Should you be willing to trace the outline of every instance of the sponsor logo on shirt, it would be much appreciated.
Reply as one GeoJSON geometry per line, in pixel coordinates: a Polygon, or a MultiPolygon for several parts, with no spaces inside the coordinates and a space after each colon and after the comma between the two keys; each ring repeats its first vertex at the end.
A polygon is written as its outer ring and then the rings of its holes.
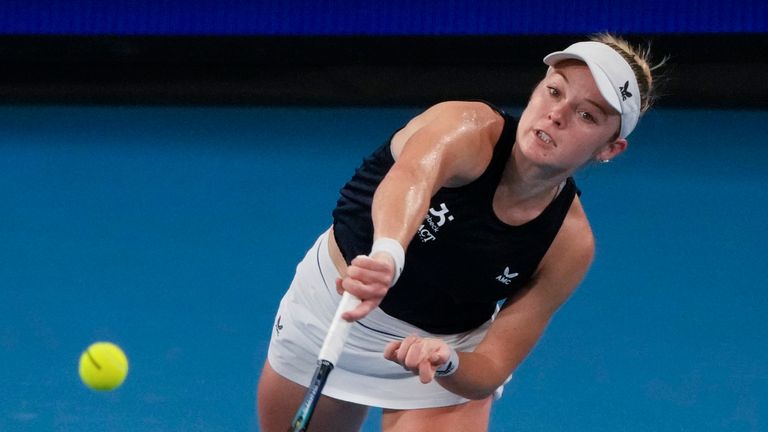
{"type": "Polygon", "coordinates": [[[515,272],[516,273],[511,273],[509,267],[505,267],[503,273],[496,277],[496,280],[506,285],[510,284],[511,280],[519,275],[519,273],[515,272]]]}
{"type": "Polygon", "coordinates": [[[444,202],[439,204],[439,209],[431,208],[426,216],[423,224],[418,228],[417,232],[422,242],[432,241],[437,239],[437,234],[441,227],[447,223],[454,220],[453,216],[449,214],[450,211],[444,202]]]}

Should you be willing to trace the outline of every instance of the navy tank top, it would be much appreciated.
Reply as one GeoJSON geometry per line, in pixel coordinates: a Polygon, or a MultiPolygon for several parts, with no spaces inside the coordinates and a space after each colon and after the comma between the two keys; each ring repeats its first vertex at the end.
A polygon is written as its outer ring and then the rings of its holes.
{"type": "MultiPolygon", "coordinates": [[[[568,179],[560,193],[539,216],[520,226],[511,226],[499,220],[493,209],[493,198],[515,140],[517,120],[497,109],[504,116],[505,124],[489,165],[483,174],[471,183],[460,187],[443,187],[432,197],[429,211],[407,249],[404,270],[399,280],[389,291],[380,306],[386,313],[435,334],[454,334],[474,329],[490,319],[499,301],[512,297],[529,282],[556,235],[578,191],[572,178],[568,179]]],[[[355,256],[369,253],[373,236],[371,205],[374,191],[395,162],[387,142],[363,161],[351,180],[341,189],[341,195],[333,212],[335,240],[348,264],[355,256]]]]}

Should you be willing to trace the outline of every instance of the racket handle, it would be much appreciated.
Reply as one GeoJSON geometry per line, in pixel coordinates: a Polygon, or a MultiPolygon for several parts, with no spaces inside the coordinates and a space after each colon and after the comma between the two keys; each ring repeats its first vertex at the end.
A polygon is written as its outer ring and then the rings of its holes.
{"type": "Polygon", "coordinates": [[[345,291],[338,306],[318,356],[319,361],[327,361],[335,365],[342,351],[346,339],[350,330],[352,323],[341,318],[342,313],[355,309],[362,301],[356,297],[345,291]]]}
{"type": "Polygon", "coordinates": [[[319,400],[323,389],[328,377],[334,366],[330,363],[326,361],[320,361],[310,384],[305,394],[304,399],[292,421],[290,426],[287,432],[305,432],[313,415],[315,407],[319,400]]]}

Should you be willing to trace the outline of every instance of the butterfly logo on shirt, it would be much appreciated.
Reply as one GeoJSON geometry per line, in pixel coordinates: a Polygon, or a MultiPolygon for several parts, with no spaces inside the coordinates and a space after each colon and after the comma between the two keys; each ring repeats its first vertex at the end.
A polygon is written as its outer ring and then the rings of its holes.
{"type": "Polygon", "coordinates": [[[503,273],[497,276],[496,280],[506,285],[509,285],[513,279],[519,275],[519,273],[515,272],[511,272],[509,267],[505,267],[503,273]]]}

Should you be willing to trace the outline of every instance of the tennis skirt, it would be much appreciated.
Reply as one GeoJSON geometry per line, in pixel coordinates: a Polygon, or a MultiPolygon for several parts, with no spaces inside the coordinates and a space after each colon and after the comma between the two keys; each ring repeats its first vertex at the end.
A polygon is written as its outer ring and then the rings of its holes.
{"type": "MultiPolygon", "coordinates": [[[[403,339],[412,334],[427,337],[439,337],[458,351],[472,351],[487,333],[491,320],[473,331],[452,335],[434,335],[393,317],[378,308],[352,326],[343,351],[322,392],[326,396],[367,406],[395,409],[412,409],[451,406],[469,401],[445,389],[434,381],[423,385],[417,376],[383,357],[384,348],[389,342],[403,339]]],[[[282,299],[275,318],[268,354],[269,364],[278,374],[305,387],[309,385],[316,367],[318,354],[341,297],[335,289],[335,281],[339,276],[328,252],[328,230],[318,238],[299,265],[289,289],[282,299]]],[[[495,398],[500,397],[503,387],[496,391],[495,398]]]]}

